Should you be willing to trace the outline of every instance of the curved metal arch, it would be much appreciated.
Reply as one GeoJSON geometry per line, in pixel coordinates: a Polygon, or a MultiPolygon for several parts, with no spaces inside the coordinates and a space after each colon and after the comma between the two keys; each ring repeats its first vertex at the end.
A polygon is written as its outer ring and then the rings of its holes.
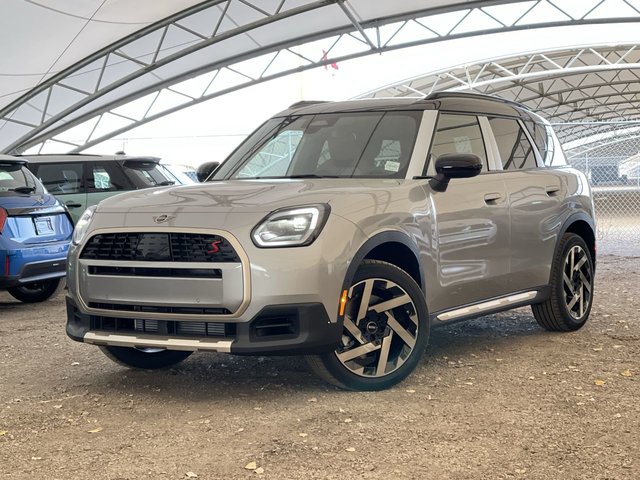
{"type": "MultiPolygon", "coordinates": [[[[573,129],[580,125],[589,134],[574,140],[564,145],[565,154],[569,159],[583,156],[587,153],[603,148],[636,140],[640,138],[640,121],[609,124],[604,124],[597,122],[562,124],[555,124],[555,128],[560,131],[564,128],[573,129]]],[[[634,142],[634,146],[637,146],[637,142],[634,142]]]]}
{"type": "Polygon", "coordinates": [[[446,90],[461,91],[473,91],[498,96],[525,104],[554,123],[575,123],[575,128],[559,129],[558,134],[563,144],[593,132],[593,126],[583,122],[611,122],[607,129],[614,129],[613,122],[640,120],[640,91],[637,87],[640,82],[640,44],[629,44],[615,46],[610,45],[562,49],[493,59],[424,75],[362,95],[362,97],[408,96],[446,90]]]}
{"type": "Polygon", "coordinates": [[[250,85],[311,68],[385,51],[467,36],[544,27],[640,21],[640,10],[628,0],[622,0],[625,11],[607,8],[614,0],[600,0],[588,6],[572,5],[579,10],[568,11],[565,0],[523,0],[453,1],[446,5],[416,0],[401,2],[375,2],[366,0],[210,0],[164,20],[106,48],[44,83],[0,112],[0,148],[5,151],[19,151],[54,138],[72,127],[91,121],[96,123],[84,141],[67,143],[69,149],[78,151],[101,142],[117,134],[183,108],[250,85]],[[178,83],[208,72],[230,72],[246,79],[228,88],[191,95],[174,90],[178,83]],[[131,118],[113,111],[126,102],[171,91],[182,97],[178,104],[153,114],[148,111],[140,118],[131,118]],[[313,21],[308,30],[294,33],[279,41],[255,40],[267,28],[285,32],[288,19],[301,26],[312,15],[316,20],[331,16],[314,31],[313,21]],[[247,74],[233,69],[237,62],[269,54],[273,55],[264,71],[257,74],[247,74]],[[211,13],[215,8],[219,13],[207,32],[186,24],[188,20],[211,13]],[[299,58],[299,67],[282,69],[276,73],[269,72],[269,67],[281,55],[299,58]],[[304,55],[298,45],[326,39],[326,52],[314,56],[304,55]],[[225,41],[241,39],[253,44],[232,55],[221,55],[225,41]],[[99,79],[91,89],[82,89],[69,83],[76,77],[96,72],[99,79]],[[126,125],[96,134],[97,128],[107,114],[120,119],[126,125]],[[205,51],[219,56],[215,61],[202,61],[191,69],[182,60],[192,59],[205,51]],[[126,49],[144,41],[154,44],[152,50],[145,55],[128,54],[126,49]],[[253,12],[244,23],[236,22],[229,11],[240,6],[253,12]],[[120,65],[126,73],[109,82],[103,82],[104,73],[114,65],[120,65]],[[167,46],[166,39],[177,31],[191,40],[167,46]],[[63,90],[70,100],[51,109],[51,98],[63,90]],[[12,123],[18,133],[2,140],[2,127],[12,123]],[[25,109],[35,111],[36,120],[24,120],[25,109]],[[165,67],[176,66],[176,72],[167,74],[165,67]],[[350,44],[351,51],[345,54],[344,43],[350,44]],[[228,28],[220,29],[225,22],[228,28]]]}

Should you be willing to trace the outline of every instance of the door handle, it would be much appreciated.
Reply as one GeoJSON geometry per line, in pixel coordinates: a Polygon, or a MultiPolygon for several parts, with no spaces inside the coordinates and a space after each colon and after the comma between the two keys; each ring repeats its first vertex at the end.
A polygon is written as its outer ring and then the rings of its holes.
{"type": "Polygon", "coordinates": [[[560,191],[560,186],[554,185],[550,185],[552,186],[546,186],[545,190],[546,194],[550,196],[554,196],[556,194],[560,191]]]}
{"type": "Polygon", "coordinates": [[[493,203],[502,198],[502,194],[496,192],[494,193],[489,193],[484,195],[484,199],[485,203],[493,203]]]}
{"type": "Polygon", "coordinates": [[[77,208],[82,207],[82,204],[77,202],[70,201],[64,204],[69,208],[77,208]]]}

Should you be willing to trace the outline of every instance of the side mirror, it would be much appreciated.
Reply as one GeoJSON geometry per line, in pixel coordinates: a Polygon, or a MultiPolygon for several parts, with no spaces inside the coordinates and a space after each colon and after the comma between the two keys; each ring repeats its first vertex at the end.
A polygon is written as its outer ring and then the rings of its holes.
{"type": "Polygon", "coordinates": [[[436,177],[430,180],[431,187],[436,191],[441,192],[445,191],[450,180],[454,178],[469,178],[478,175],[482,169],[482,161],[477,155],[473,154],[452,153],[448,154],[444,154],[438,157],[435,163],[436,177]]]}
{"type": "Polygon", "coordinates": [[[199,166],[196,171],[196,175],[199,182],[205,182],[210,175],[213,174],[220,164],[220,162],[216,161],[209,161],[211,162],[206,162],[199,166]]]}

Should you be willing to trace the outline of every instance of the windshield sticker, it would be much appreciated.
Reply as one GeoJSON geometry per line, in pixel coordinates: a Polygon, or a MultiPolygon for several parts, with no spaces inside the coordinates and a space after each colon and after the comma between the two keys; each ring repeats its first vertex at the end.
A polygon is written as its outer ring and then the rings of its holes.
{"type": "Polygon", "coordinates": [[[398,172],[400,168],[400,162],[394,161],[387,161],[384,167],[385,171],[398,172]]]}

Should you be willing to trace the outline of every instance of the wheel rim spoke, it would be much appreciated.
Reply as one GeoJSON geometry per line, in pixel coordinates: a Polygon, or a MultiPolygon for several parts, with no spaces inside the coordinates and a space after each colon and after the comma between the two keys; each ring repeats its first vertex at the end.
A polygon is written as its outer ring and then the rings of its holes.
{"type": "Polygon", "coordinates": [[[384,301],[373,306],[370,309],[375,311],[379,313],[388,311],[411,302],[410,297],[406,294],[399,297],[386,301],[384,301]]]}
{"type": "Polygon", "coordinates": [[[569,290],[569,291],[573,293],[573,285],[570,279],[567,275],[566,272],[563,272],[563,276],[565,285],[569,290]]]}
{"type": "Polygon", "coordinates": [[[376,376],[381,376],[385,375],[389,354],[392,340],[393,336],[393,331],[388,336],[383,339],[376,371],[376,376]]]}
{"type": "Polygon", "coordinates": [[[362,320],[365,316],[367,312],[370,300],[371,300],[371,295],[374,282],[373,278],[365,281],[364,285],[364,289],[358,313],[357,319],[358,321],[362,320]]]}
{"type": "Polygon", "coordinates": [[[375,345],[372,343],[368,343],[355,348],[342,353],[338,353],[338,358],[343,362],[347,362],[361,356],[375,351],[380,349],[382,347],[379,345],[375,345]]]}
{"type": "Polygon", "coordinates": [[[592,292],[591,284],[582,271],[580,274],[581,282],[582,280],[582,284],[591,294],[591,290],[592,292]]]}
{"type": "Polygon", "coordinates": [[[582,266],[587,262],[587,260],[586,256],[582,256],[577,265],[576,264],[573,270],[574,271],[579,271],[582,266]]]}
{"type": "Polygon", "coordinates": [[[413,348],[415,344],[415,338],[403,327],[402,327],[389,311],[388,315],[389,315],[388,325],[404,342],[407,345],[411,348],[413,348]]]}
{"type": "Polygon", "coordinates": [[[362,336],[362,334],[358,328],[351,320],[351,319],[345,316],[344,323],[344,328],[347,329],[350,334],[361,344],[365,344],[366,342],[362,336]]]}

